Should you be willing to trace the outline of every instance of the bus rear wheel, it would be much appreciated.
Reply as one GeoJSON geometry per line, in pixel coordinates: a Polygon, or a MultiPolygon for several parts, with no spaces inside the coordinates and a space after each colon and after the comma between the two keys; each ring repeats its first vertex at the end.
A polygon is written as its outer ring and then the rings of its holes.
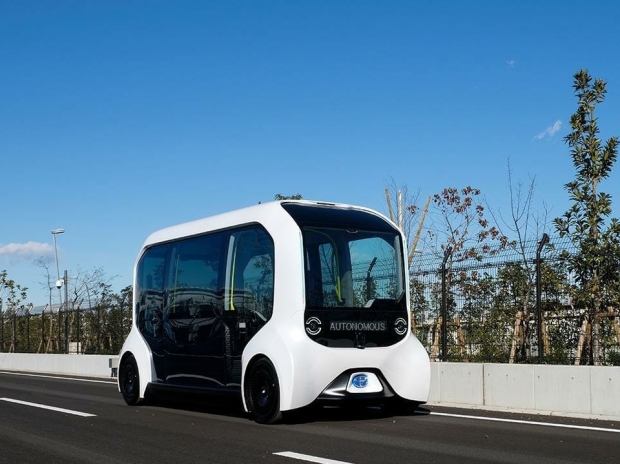
{"type": "Polygon", "coordinates": [[[131,406],[138,404],[140,400],[139,393],[140,380],[139,379],[139,373],[136,361],[132,354],[123,360],[119,370],[119,384],[121,392],[126,403],[131,406]]]}
{"type": "Polygon", "coordinates": [[[271,362],[265,358],[261,358],[252,365],[246,374],[244,391],[247,408],[252,417],[257,423],[266,424],[277,422],[281,420],[279,383],[277,375],[271,362]]]}

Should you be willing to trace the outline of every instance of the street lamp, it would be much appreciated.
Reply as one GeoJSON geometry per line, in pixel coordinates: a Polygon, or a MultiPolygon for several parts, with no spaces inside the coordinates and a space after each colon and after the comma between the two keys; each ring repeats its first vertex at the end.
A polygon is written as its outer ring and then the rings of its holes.
{"type": "MultiPolygon", "coordinates": [[[[57,250],[56,235],[61,234],[65,232],[65,229],[59,228],[57,229],[53,229],[51,232],[53,236],[55,255],[55,259],[57,271],[57,277],[56,286],[59,290],[59,295],[60,293],[60,289],[62,286],[62,282],[60,279],[59,267],[58,256],[57,250]]],[[[60,301],[62,301],[62,297],[60,297],[60,301]]]]}
{"type": "MultiPolygon", "coordinates": [[[[57,272],[57,277],[56,286],[59,292],[58,326],[58,340],[60,344],[60,337],[61,329],[60,325],[61,319],[62,295],[61,289],[65,284],[65,302],[67,302],[68,291],[67,284],[67,271],[65,271],[64,280],[60,279],[58,256],[57,250],[56,235],[64,233],[65,229],[60,228],[58,229],[53,229],[51,232],[53,236],[55,255],[56,264],[57,272]]],[[[65,352],[68,352],[68,319],[66,313],[65,318],[65,352]]],[[[68,308],[65,308],[65,311],[68,311],[68,308]]]]}

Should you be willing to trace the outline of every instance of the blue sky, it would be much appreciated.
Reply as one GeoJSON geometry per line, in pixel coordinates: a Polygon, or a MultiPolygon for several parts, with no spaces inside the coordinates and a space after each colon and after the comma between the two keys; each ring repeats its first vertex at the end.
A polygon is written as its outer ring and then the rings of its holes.
{"type": "MultiPolygon", "coordinates": [[[[58,239],[59,267],[72,273],[102,267],[118,289],[130,284],[134,260],[146,235],[158,228],[274,199],[274,195],[301,193],[304,198],[360,204],[386,212],[384,189],[391,181],[425,197],[448,187],[477,186],[493,208],[508,211],[507,162],[509,157],[515,180],[537,179],[535,208],[547,204],[555,218],[570,205],[563,185],[573,177],[572,160],[563,139],[576,106],[571,76],[583,67],[608,82],[608,96],[598,111],[602,139],[620,134],[620,1],[534,1],[225,1],[0,1],[0,198],[0,268],[19,284],[29,287],[29,301],[37,305],[48,301],[44,272],[32,263],[38,256],[53,256],[52,228],[67,229],[58,239]]],[[[619,216],[620,176],[618,167],[601,187],[616,200],[613,216],[619,216]]]]}

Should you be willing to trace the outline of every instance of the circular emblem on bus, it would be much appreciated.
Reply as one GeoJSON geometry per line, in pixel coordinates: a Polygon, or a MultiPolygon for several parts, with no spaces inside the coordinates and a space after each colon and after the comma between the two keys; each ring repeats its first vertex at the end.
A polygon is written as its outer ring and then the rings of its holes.
{"type": "Polygon", "coordinates": [[[310,317],[306,322],[305,324],[307,333],[310,335],[314,336],[318,335],[321,331],[322,327],[321,326],[321,320],[316,317],[310,317]]]}
{"type": "Polygon", "coordinates": [[[407,323],[405,319],[403,318],[399,318],[395,321],[394,326],[394,328],[395,332],[399,335],[403,335],[406,333],[407,329],[407,323]]]}
{"type": "Polygon", "coordinates": [[[364,374],[358,374],[353,377],[353,378],[351,382],[354,387],[357,388],[364,388],[368,386],[368,376],[364,374]]]}

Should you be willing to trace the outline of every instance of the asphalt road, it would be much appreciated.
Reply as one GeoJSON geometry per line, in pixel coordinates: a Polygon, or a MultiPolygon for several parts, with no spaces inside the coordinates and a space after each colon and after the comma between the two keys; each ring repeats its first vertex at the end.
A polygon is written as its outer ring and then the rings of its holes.
{"type": "Polygon", "coordinates": [[[413,414],[389,416],[377,409],[357,411],[323,410],[294,415],[279,425],[258,425],[248,419],[238,405],[193,404],[181,402],[135,407],[126,406],[112,380],[91,381],[0,372],[0,463],[251,463],[298,464],[316,462],[325,464],[490,462],[499,463],[620,463],[620,424],[608,422],[429,407],[421,407],[413,414]]]}

